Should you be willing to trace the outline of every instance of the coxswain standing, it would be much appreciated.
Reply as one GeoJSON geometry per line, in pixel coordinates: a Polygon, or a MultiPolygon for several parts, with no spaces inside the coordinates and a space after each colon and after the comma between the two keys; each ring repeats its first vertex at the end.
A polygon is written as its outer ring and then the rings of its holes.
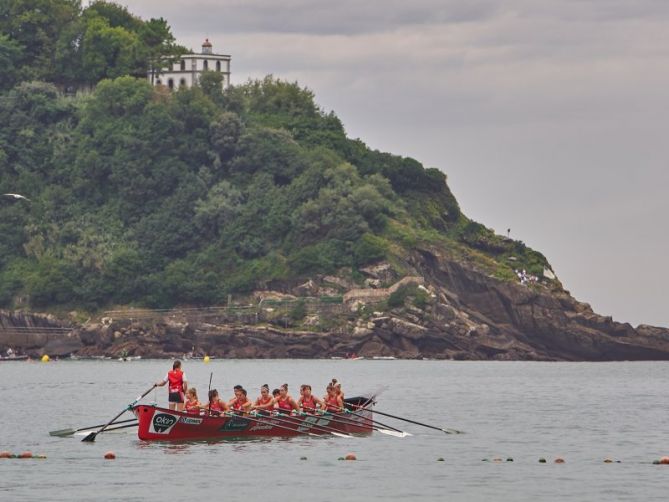
{"type": "Polygon", "coordinates": [[[275,409],[281,413],[286,414],[290,414],[294,410],[299,412],[299,407],[297,403],[288,393],[288,384],[284,383],[279,390],[279,395],[276,399],[276,404],[275,409]]]}
{"type": "Polygon", "coordinates": [[[270,394],[269,386],[267,384],[263,384],[260,390],[260,396],[256,400],[254,404],[252,409],[257,410],[268,413],[273,409],[274,405],[274,398],[270,394]]]}
{"type": "Polygon", "coordinates": [[[167,373],[166,377],[161,381],[156,383],[156,386],[163,386],[168,383],[168,393],[169,409],[172,410],[183,411],[184,407],[184,393],[187,388],[187,380],[185,374],[181,369],[181,360],[175,360],[173,364],[173,369],[167,373]]]}
{"type": "Polygon", "coordinates": [[[317,411],[317,404],[322,409],[324,408],[324,404],[322,400],[312,394],[312,389],[310,385],[306,384],[301,386],[301,396],[298,400],[298,405],[301,410],[308,413],[313,413],[317,411]]]}

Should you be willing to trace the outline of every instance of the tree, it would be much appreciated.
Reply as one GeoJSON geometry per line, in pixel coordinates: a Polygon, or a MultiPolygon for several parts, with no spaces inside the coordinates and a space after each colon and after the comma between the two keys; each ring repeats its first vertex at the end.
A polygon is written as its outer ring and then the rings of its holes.
{"type": "Polygon", "coordinates": [[[11,88],[19,79],[19,64],[22,57],[22,50],[18,43],[15,42],[5,35],[0,34],[0,67],[2,70],[0,73],[0,91],[11,88]]]}
{"type": "Polygon", "coordinates": [[[163,18],[153,18],[144,23],[139,31],[140,38],[144,44],[144,56],[147,69],[153,85],[156,76],[165,68],[170,67],[174,62],[178,61],[179,56],[187,52],[185,48],[177,44],[168,24],[163,18]]]}

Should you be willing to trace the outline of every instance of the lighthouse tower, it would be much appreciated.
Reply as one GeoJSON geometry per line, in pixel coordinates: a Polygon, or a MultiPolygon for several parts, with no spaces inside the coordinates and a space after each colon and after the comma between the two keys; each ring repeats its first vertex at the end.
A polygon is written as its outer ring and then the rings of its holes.
{"type": "MultiPolygon", "coordinates": [[[[153,76],[153,85],[163,85],[174,91],[182,87],[190,88],[198,82],[201,75],[204,71],[214,71],[222,74],[222,89],[226,88],[230,83],[230,69],[231,55],[215,54],[211,43],[207,37],[202,45],[202,49],[200,53],[183,54],[180,58],[180,60],[175,62],[169,68],[165,68],[153,76]]],[[[148,77],[150,82],[152,77],[149,73],[148,77]]]]}

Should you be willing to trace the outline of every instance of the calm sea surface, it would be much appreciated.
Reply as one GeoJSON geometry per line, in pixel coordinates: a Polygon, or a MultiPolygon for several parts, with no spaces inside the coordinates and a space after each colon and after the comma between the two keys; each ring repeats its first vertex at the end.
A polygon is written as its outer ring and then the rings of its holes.
{"type": "MultiPolygon", "coordinates": [[[[145,443],[137,440],[135,428],[99,435],[95,443],[81,443],[81,437],[51,438],[47,431],[107,422],[170,368],[169,361],[66,361],[46,363],[0,362],[0,451],[46,453],[47,460],[0,459],[0,500],[208,500],[336,501],[387,500],[666,500],[669,486],[669,466],[652,465],[653,460],[669,454],[668,363],[544,363],[401,361],[267,361],[185,361],[184,368],[189,381],[205,396],[211,371],[214,385],[227,398],[237,382],[254,391],[264,382],[274,387],[288,381],[295,396],[300,383],[311,383],[318,392],[333,376],[342,381],[348,397],[385,385],[389,388],[379,396],[377,409],[431,424],[465,430],[466,434],[454,436],[388,419],[378,418],[414,434],[402,439],[379,434],[357,438],[312,437],[182,444],[145,443]],[[357,454],[357,462],[336,460],[350,451],[357,454]],[[103,454],[113,449],[118,459],[104,461],[103,454]],[[566,464],[553,464],[555,457],[564,457],[566,464]],[[605,465],[604,458],[622,461],[605,465]],[[481,460],[503,458],[503,463],[481,460]],[[537,463],[543,456],[549,463],[537,463]]],[[[166,403],[167,392],[164,387],[146,397],[148,402],[166,403]]]]}

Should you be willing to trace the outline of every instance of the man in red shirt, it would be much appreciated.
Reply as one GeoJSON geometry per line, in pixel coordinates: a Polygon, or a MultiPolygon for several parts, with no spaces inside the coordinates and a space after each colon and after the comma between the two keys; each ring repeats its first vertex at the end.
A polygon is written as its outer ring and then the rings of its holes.
{"type": "Polygon", "coordinates": [[[181,360],[175,360],[173,364],[173,369],[167,373],[166,377],[161,381],[156,383],[156,386],[163,386],[168,383],[169,398],[168,398],[170,410],[184,411],[184,394],[187,388],[187,382],[185,374],[181,369],[181,360]]]}

